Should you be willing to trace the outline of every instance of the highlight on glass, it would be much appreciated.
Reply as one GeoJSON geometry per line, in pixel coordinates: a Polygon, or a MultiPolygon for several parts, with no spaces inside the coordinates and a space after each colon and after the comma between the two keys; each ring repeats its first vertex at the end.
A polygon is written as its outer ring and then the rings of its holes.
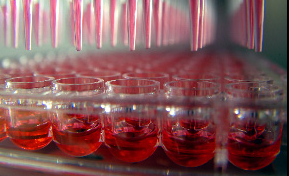
{"type": "MultiPolygon", "coordinates": [[[[51,134],[51,121],[49,120],[48,113],[45,109],[47,109],[47,105],[45,101],[41,100],[20,99],[16,99],[12,98],[11,100],[7,100],[6,104],[13,105],[9,108],[6,127],[6,131],[8,136],[13,143],[20,147],[24,149],[31,150],[37,150],[42,148],[46,146],[50,143],[52,139],[51,134]],[[20,108],[14,108],[12,107],[19,107],[20,108]],[[34,109],[36,110],[29,110],[34,109]]],[[[13,78],[6,80],[6,91],[14,94],[15,95],[20,94],[24,94],[43,95],[49,93],[51,89],[53,78],[49,77],[37,76],[32,76],[30,77],[19,77],[13,78]]]]}
{"type": "Polygon", "coordinates": [[[229,118],[231,121],[230,129],[228,137],[228,155],[229,161],[234,165],[245,170],[257,170],[265,167],[272,163],[280,151],[282,136],[283,123],[282,120],[282,110],[277,106],[273,106],[283,101],[283,90],[276,85],[260,83],[261,82],[245,82],[241,83],[233,83],[226,86],[226,94],[227,100],[231,105],[229,112],[229,118]]]}
{"type": "Polygon", "coordinates": [[[102,109],[100,103],[92,103],[84,101],[80,101],[74,100],[78,97],[87,98],[96,98],[104,93],[104,82],[102,79],[86,77],[76,77],[72,78],[66,78],[60,79],[53,81],[53,93],[58,96],[63,96],[71,98],[70,100],[61,99],[61,100],[53,102],[53,106],[56,112],[50,113],[52,121],[53,140],[60,149],[69,155],[79,157],[88,155],[96,151],[100,147],[101,143],[101,129],[102,131],[101,117],[102,109]]]}
{"type": "Polygon", "coordinates": [[[143,161],[153,154],[159,144],[158,136],[159,134],[159,127],[157,114],[155,106],[145,105],[148,98],[154,97],[159,95],[160,83],[156,81],[152,80],[124,79],[111,81],[106,83],[106,91],[109,96],[120,98],[122,103],[118,104],[112,103],[106,106],[104,118],[105,144],[114,157],[120,160],[131,163],[143,161]],[[131,103],[125,102],[130,98],[136,98],[142,102],[142,105],[130,102],[131,103]]]}
{"type": "Polygon", "coordinates": [[[204,103],[210,101],[219,94],[219,86],[217,83],[193,80],[182,80],[180,81],[170,82],[165,84],[165,93],[168,101],[177,102],[181,102],[181,104],[174,103],[166,106],[166,116],[163,120],[162,141],[162,147],[169,158],[174,162],[179,165],[187,167],[195,167],[203,165],[212,159],[215,155],[216,141],[216,127],[214,121],[214,111],[212,105],[204,103]],[[189,102],[194,101],[194,104],[189,102]]]}

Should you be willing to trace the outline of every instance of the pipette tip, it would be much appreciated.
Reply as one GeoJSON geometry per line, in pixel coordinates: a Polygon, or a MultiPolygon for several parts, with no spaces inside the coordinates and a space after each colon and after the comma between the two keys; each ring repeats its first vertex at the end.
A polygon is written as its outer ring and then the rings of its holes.
{"type": "Polygon", "coordinates": [[[128,0],[128,23],[129,39],[129,46],[131,51],[135,50],[136,38],[136,29],[137,13],[137,0],[128,0]]]}
{"type": "Polygon", "coordinates": [[[32,30],[32,0],[23,0],[24,14],[24,24],[25,28],[24,26],[25,32],[25,46],[26,50],[31,50],[31,46],[32,30]]]}
{"type": "Polygon", "coordinates": [[[151,47],[151,30],[152,14],[152,2],[153,4],[152,0],[143,0],[143,8],[144,16],[145,32],[145,39],[146,47],[147,49],[151,47]]]}
{"type": "Polygon", "coordinates": [[[74,9],[74,15],[75,33],[76,49],[77,51],[81,51],[82,49],[82,39],[83,23],[83,0],[75,0],[73,1],[74,9]]]}
{"type": "Polygon", "coordinates": [[[96,28],[96,33],[97,47],[99,50],[102,46],[102,42],[103,28],[103,0],[95,0],[95,4],[94,2],[95,8],[95,12],[96,28]]]}

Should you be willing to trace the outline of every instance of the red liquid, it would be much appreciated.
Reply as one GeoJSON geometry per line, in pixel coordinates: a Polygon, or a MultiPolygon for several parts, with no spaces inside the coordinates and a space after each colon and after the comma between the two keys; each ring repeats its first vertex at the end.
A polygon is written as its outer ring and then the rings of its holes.
{"type": "Polygon", "coordinates": [[[274,140],[273,133],[268,133],[263,126],[259,127],[257,126],[254,130],[250,130],[246,132],[233,132],[229,134],[228,148],[229,154],[229,158],[230,162],[236,166],[245,170],[257,170],[265,167],[272,163],[280,151],[282,129],[275,141],[274,140]]]}
{"type": "Polygon", "coordinates": [[[174,162],[182,166],[191,167],[196,167],[202,165],[206,163],[214,157],[215,145],[215,134],[214,130],[209,130],[209,123],[205,121],[189,120],[185,120],[178,123],[168,123],[166,128],[164,128],[162,142],[163,140],[163,147],[168,157],[174,162]]]}
{"type": "Polygon", "coordinates": [[[101,146],[100,137],[101,129],[100,120],[98,116],[91,116],[75,114],[67,114],[61,118],[62,125],[60,122],[53,123],[53,139],[54,141],[60,149],[70,155],[75,156],[85,156],[90,154],[97,150],[101,146]]]}
{"type": "Polygon", "coordinates": [[[10,138],[11,141],[16,145],[24,149],[31,150],[37,150],[42,148],[49,144],[51,141],[50,132],[51,124],[49,120],[48,121],[47,113],[45,112],[22,111],[15,111],[17,110],[13,111],[10,111],[10,119],[12,119],[7,125],[7,134],[10,138]]]}
{"type": "Polygon", "coordinates": [[[4,118],[3,117],[3,111],[4,110],[0,109],[0,142],[4,140],[6,137],[6,128],[5,130],[6,126],[6,122],[4,118]]]}
{"type": "MultiPolygon", "coordinates": [[[[153,154],[156,149],[158,145],[158,130],[156,124],[149,120],[148,121],[144,120],[139,121],[138,118],[118,118],[113,130],[110,120],[108,126],[106,126],[105,131],[105,143],[109,148],[110,152],[117,158],[123,161],[128,162],[138,162],[142,161],[146,159],[153,154]]],[[[117,119],[112,119],[115,120],[117,119]]]]}

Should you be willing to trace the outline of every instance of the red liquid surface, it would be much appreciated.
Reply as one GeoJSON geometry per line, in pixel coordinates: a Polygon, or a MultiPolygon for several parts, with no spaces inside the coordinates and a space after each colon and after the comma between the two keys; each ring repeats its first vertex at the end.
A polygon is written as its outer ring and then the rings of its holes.
{"type": "Polygon", "coordinates": [[[55,122],[53,124],[53,140],[61,150],[70,155],[79,157],[88,155],[92,153],[98,149],[101,145],[100,138],[101,129],[100,120],[98,116],[92,116],[76,114],[65,114],[65,116],[61,117],[61,121],[55,122]]]}
{"type": "Polygon", "coordinates": [[[16,145],[24,149],[31,150],[36,150],[40,149],[44,147],[50,143],[52,138],[51,138],[50,134],[51,124],[49,120],[48,121],[47,113],[45,112],[22,111],[20,111],[14,110],[16,111],[10,111],[10,120],[6,127],[7,133],[7,134],[10,138],[11,141],[16,145]]]}
{"type": "Polygon", "coordinates": [[[120,160],[127,162],[138,162],[142,161],[146,159],[153,154],[156,149],[158,145],[158,130],[155,122],[148,120],[139,120],[139,118],[118,118],[114,125],[113,129],[110,119],[107,120],[108,124],[105,128],[105,143],[108,147],[110,151],[114,156],[120,160]]]}
{"type": "Polygon", "coordinates": [[[274,139],[273,134],[267,132],[264,126],[256,126],[254,129],[249,123],[246,128],[248,131],[235,132],[231,132],[229,135],[228,147],[229,155],[229,161],[236,166],[245,170],[257,170],[265,167],[272,163],[280,151],[282,129],[276,141],[274,139]]]}
{"type": "Polygon", "coordinates": [[[208,123],[207,121],[187,120],[183,120],[183,121],[172,123],[169,120],[166,127],[164,127],[162,142],[163,142],[163,147],[168,157],[174,162],[179,165],[189,167],[196,167],[202,165],[206,163],[214,157],[215,145],[215,134],[214,130],[209,130],[208,123]]]}

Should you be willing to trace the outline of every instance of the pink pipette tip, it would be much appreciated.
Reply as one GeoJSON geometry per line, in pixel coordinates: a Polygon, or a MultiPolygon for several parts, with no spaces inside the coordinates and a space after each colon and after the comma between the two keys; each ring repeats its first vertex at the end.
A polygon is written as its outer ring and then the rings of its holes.
{"type": "Polygon", "coordinates": [[[250,49],[254,49],[254,37],[255,39],[254,32],[254,14],[253,1],[251,0],[246,0],[247,16],[247,25],[248,41],[248,48],[250,49]]]}
{"type": "Polygon", "coordinates": [[[127,46],[128,44],[128,33],[127,26],[128,28],[127,15],[127,5],[128,4],[124,3],[122,5],[122,17],[121,15],[122,23],[122,30],[123,44],[127,46]]]}
{"type": "Polygon", "coordinates": [[[5,5],[1,7],[2,9],[4,21],[4,26],[3,24],[4,30],[4,38],[5,46],[9,46],[10,45],[9,38],[9,23],[10,25],[9,21],[10,22],[8,10],[6,5],[5,5]]]}
{"type": "MultiPolygon", "coordinates": [[[[49,16],[49,12],[44,10],[43,11],[43,19],[42,17],[43,21],[42,34],[46,34],[49,33],[49,20],[50,22],[49,16]]],[[[47,43],[49,39],[49,36],[47,35],[42,35],[42,41],[43,43],[47,43]]]]}
{"type": "Polygon", "coordinates": [[[255,51],[258,52],[262,52],[263,43],[263,39],[264,23],[264,18],[265,4],[265,0],[254,0],[254,13],[255,19],[254,17],[255,29],[255,51]]]}
{"type": "Polygon", "coordinates": [[[82,49],[82,39],[83,23],[83,0],[73,0],[74,10],[74,15],[75,33],[76,49],[77,51],[81,51],[82,49]]]}
{"type": "Polygon", "coordinates": [[[71,41],[74,47],[76,44],[75,39],[75,35],[74,30],[75,32],[74,25],[74,12],[73,8],[74,10],[73,3],[74,2],[70,2],[70,21],[71,35],[70,33],[71,37],[71,41]]]}
{"type": "Polygon", "coordinates": [[[162,6],[162,45],[166,46],[168,43],[168,31],[169,29],[168,24],[169,26],[168,22],[169,24],[168,17],[168,3],[165,1],[163,1],[162,6]]]}
{"type": "Polygon", "coordinates": [[[112,33],[110,33],[111,39],[111,46],[114,47],[117,45],[117,41],[118,27],[118,21],[117,4],[117,0],[110,0],[110,30],[111,28],[110,32],[112,33]]]}
{"type": "Polygon", "coordinates": [[[135,50],[136,40],[136,30],[137,14],[137,0],[128,0],[128,23],[129,39],[129,46],[131,51],[135,50]]]}
{"type": "Polygon", "coordinates": [[[50,0],[50,23],[51,33],[52,41],[52,45],[55,49],[58,45],[58,34],[59,36],[58,32],[59,18],[59,4],[58,0],[50,0]]]}
{"type": "Polygon", "coordinates": [[[247,47],[248,38],[247,37],[247,25],[246,10],[246,6],[245,2],[242,2],[240,9],[240,13],[241,29],[241,45],[245,47],[247,47]]]}
{"type": "Polygon", "coordinates": [[[200,7],[200,0],[190,0],[189,3],[190,11],[191,33],[191,50],[193,51],[197,51],[198,49],[199,30],[199,25],[200,7]]]}
{"type": "Polygon", "coordinates": [[[16,48],[18,47],[19,35],[19,0],[12,0],[10,1],[11,7],[11,12],[12,28],[13,45],[14,48],[16,48]]]}
{"type": "Polygon", "coordinates": [[[88,3],[86,9],[84,13],[83,20],[85,20],[86,28],[87,28],[86,35],[85,35],[87,39],[89,44],[92,45],[94,42],[95,27],[94,23],[95,25],[94,16],[93,5],[92,3],[88,3]]]}
{"type": "Polygon", "coordinates": [[[151,46],[151,31],[152,15],[152,2],[153,4],[152,0],[143,0],[143,10],[144,14],[145,28],[145,34],[146,48],[150,48],[151,46]]]}
{"type": "Polygon", "coordinates": [[[162,1],[164,0],[155,0],[154,3],[154,19],[155,23],[156,37],[156,44],[157,46],[161,46],[162,38],[161,39],[162,35],[162,16],[163,12],[162,11],[163,7],[162,9],[163,2],[162,1]]]}
{"type": "Polygon", "coordinates": [[[32,30],[32,0],[23,0],[24,16],[24,22],[25,38],[25,46],[26,50],[31,50],[31,46],[32,30]]]}
{"type": "Polygon", "coordinates": [[[96,28],[96,33],[97,47],[99,50],[102,46],[102,42],[103,28],[103,0],[95,0],[95,12],[96,28]]]}
{"type": "Polygon", "coordinates": [[[34,21],[34,26],[36,41],[36,45],[38,46],[42,45],[43,35],[43,27],[44,23],[42,22],[44,22],[43,18],[44,18],[43,14],[43,10],[41,6],[40,2],[39,2],[35,4],[34,13],[33,17],[35,22],[34,21]]]}
{"type": "Polygon", "coordinates": [[[203,44],[204,32],[204,24],[205,8],[205,0],[200,0],[200,11],[199,30],[198,46],[199,48],[203,48],[203,44]]]}
{"type": "Polygon", "coordinates": [[[102,46],[102,39],[103,23],[103,0],[95,0],[94,6],[95,16],[96,30],[95,28],[96,32],[96,44],[98,49],[100,49],[102,46]]]}

